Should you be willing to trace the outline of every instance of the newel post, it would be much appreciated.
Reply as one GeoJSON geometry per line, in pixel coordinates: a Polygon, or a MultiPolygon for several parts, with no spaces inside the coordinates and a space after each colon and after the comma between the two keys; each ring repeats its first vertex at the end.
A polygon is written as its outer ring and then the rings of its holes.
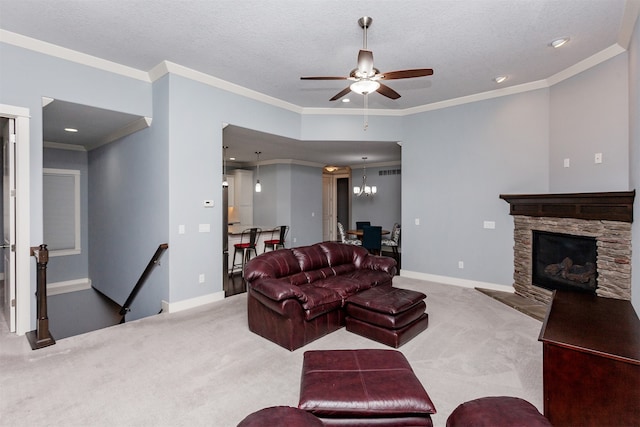
{"type": "Polygon", "coordinates": [[[47,311],[47,281],[46,277],[47,265],[49,258],[49,253],[46,245],[41,243],[40,247],[31,247],[31,256],[35,257],[37,261],[37,288],[36,292],[37,306],[37,323],[36,330],[28,332],[26,335],[33,351],[56,343],[50,332],[47,311]]]}

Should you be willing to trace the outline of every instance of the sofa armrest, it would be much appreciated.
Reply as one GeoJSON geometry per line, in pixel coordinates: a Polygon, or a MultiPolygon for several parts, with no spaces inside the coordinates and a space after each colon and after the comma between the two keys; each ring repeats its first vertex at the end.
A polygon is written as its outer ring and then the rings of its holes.
{"type": "Polygon", "coordinates": [[[264,279],[249,283],[250,287],[257,292],[275,301],[281,301],[290,298],[295,298],[302,303],[307,302],[307,296],[301,291],[299,287],[290,283],[285,280],[269,278],[264,279]]]}
{"type": "Polygon", "coordinates": [[[363,260],[365,261],[361,264],[361,268],[364,269],[376,270],[385,272],[392,276],[395,276],[397,272],[397,264],[396,260],[390,257],[373,255],[369,255],[363,260]]]}

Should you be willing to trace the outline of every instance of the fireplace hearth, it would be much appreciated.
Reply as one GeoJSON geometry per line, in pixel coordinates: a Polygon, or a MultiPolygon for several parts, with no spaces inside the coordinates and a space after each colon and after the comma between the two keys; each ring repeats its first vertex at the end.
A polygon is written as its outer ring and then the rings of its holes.
{"type": "Polygon", "coordinates": [[[633,219],[633,203],[635,191],[625,192],[526,195],[501,195],[510,205],[510,212],[514,217],[514,290],[517,295],[549,304],[554,289],[567,289],[594,293],[599,296],[629,300],[631,296],[631,223],[633,219]],[[543,254],[535,254],[541,244],[554,243],[567,237],[571,238],[554,249],[543,249],[543,254]]]}

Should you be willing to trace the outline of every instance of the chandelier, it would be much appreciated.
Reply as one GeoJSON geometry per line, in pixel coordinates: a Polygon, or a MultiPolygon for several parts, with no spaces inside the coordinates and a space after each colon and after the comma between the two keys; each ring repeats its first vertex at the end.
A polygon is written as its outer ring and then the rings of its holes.
{"type": "Polygon", "coordinates": [[[260,184],[260,179],[259,164],[260,160],[259,160],[261,152],[260,151],[256,151],[255,153],[257,156],[257,180],[255,186],[255,192],[259,193],[260,192],[262,191],[261,182],[260,184]]]}
{"type": "Polygon", "coordinates": [[[363,161],[363,171],[362,182],[361,186],[354,186],[353,191],[356,196],[361,196],[363,195],[368,196],[372,196],[377,193],[377,186],[370,186],[367,184],[366,169],[366,163],[367,157],[362,157],[363,161]]]}

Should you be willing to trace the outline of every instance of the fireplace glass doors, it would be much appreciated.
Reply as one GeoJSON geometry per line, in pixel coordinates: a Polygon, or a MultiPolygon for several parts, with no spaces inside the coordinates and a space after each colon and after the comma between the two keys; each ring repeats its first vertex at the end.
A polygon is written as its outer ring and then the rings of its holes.
{"type": "Polygon", "coordinates": [[[565,234],[544,232],[533,230],[532,258],[533,284],[551,290],[568,290],[595,293],[597,282],[596,260],[597,252],[596,239],[592,237],[577,236],[565,234]]]}

